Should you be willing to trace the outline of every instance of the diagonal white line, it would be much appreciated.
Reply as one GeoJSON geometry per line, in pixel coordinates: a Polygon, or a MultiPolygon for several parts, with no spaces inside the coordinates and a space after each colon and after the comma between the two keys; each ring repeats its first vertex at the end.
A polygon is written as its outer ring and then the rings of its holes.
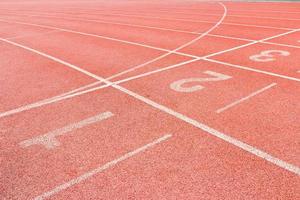
{"type": "Polygon", "coordinates": [[[273,83],[269,85],[256,91],[252,93],[247,96],[240,99],[231,103],[230,104],[223,107],[217,110],[216,113],[220,113],[232,107],[237,105],[238,104],[242,103],[242,102],[247,100],[250,99],[250,98],[255,96],[273,87],[278,84],[274,83],[273,83]]]}
{"type": "Polygon", "coordinates": [[[147,149],[152,148],[156,145],[165,141],[172,137],[171,133],[157,139],[152,142],[145,145],[139,148],[129,152],[105,164],[85,173],[73,179],[58,186],[53,189],[46,192],[34,198],[36,200],[42,200],[56,194],[85,180],[110,168],[113,167],[119,163],[132,157],[147,150],[147,149]]]}
{"type": "Polygon", "coordinates": [[[159,110],[169,114],[204,131],[233,145],[244,150],[249,153],[259,157],[282,168],[287,170],[300,176],[300,168],[292,164],[288,163],[273,156],[263,151],[234,138],[226,134],[216,130],[204,124],[175,111],[167,107],[157,103],[149,99],[118,85],[115,85],[111,82],[103,78],[85,70],[79,67],[57,58],[34,49],[6,40],[1,39],[1,40],[11,44],[30,51],[62,64],[68,67],[78,71],[86,75],[94,78],[97,80],[102,81],[106,84],[133,97],[134,98],[143,102],[159,110]]]}

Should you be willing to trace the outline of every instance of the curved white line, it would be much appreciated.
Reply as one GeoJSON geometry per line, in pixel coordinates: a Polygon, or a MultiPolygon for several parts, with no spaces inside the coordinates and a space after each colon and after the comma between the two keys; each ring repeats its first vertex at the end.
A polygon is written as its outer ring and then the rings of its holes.
{"type": "Polygon", "coordinates": [[[142,64],[136,66],[129,69],[116,74],[107,78],[106,80],[110,80],[117,77],[140,68],[144,66],[159,60],[165,57],[182,49],[194,43],[202,38],[207,35],[221,24],[227,15],[227,9],[225,5],[223,3],[219,2],[218,3],[224,8],[224,12],[222,17],[215,25],[205,32],[200,35],[194,39],[178,47],[177,48],[162,55],[146,62],[142,64]]]}
{"type": "MultiPolygon", "coordinates": [[[[194,39],[180,46],[175,49],[168,52],[160,56],[141,64],[136,66],[129,69],[113,75],[105,79],[107,80],[111,80],[115,78],[128,73],[136,70],[156,61],[157,61],[190,45],[194,43],[207,35],[221,24],[224,20],[227,15],[227,10],[226,6],[222,3],[218,2],[224,9],[224,13],[220,19],[214,26],[194,39]]],[[[69,98],[69,96],[77,96],[77,92],[83,89],[89,87],[102,83],[104,81],[99,81],[76,89],[66,93],[64,93],[48,99],[42,100],[38,102],[30,104],[2,113],[0,113],[0,118],[3,117],[14,114],[34,108],[53,103],[64,99],[69,98]]],[[[95,88],[92,88],[87,91],[94,91],[95,88]]],[[[96,87],[98,90],[99,86],[96,87]]],[[[82,92],[78,92],[80,95],[81,93],[82,92]]],[[[104,87],[100,86],[100,88],[104,87]]]]}

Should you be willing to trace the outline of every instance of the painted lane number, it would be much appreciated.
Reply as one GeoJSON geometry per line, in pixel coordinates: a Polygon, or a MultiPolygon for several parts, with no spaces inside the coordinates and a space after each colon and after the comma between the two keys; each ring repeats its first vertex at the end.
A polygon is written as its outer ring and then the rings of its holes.
{"type": "Polygon", "coordinates": [[[179,80],[174,82],[170,84],[170,88],[175,91],[189,93],[201,90],[205,87],[201,85],[200,84],[189,87],[183,85],[194,82],[201,82],[218,81],[227,80],[233,77],[219,73],[211,71],[204,71],[204,73],[213,77],[203,78],[191,78],[179,80]]]}
{"type": "Polygon", "coordinates": [[[253,55],[249,57],[249,59],[257,62],[268,62],[276,60],[275,57],[280,56],[288,56],[291,54],[287,51],[277,50],[268,50],[260,52],[260,54],[253,55]]]}

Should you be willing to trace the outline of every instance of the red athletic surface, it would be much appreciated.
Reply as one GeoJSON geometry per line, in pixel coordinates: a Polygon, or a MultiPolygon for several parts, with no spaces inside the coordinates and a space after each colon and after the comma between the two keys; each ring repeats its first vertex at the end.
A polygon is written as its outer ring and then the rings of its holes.
{"type": "Polygon", "coordinates": [[[289,199],[293,200],[300,199],[300,60],[300,3],[205,1],[146,1],[71,1],[4,0],[0,4],[0,199],[86,199],[289,199]],[[111,112],[113,116],[55,137],[61,144],[49,150],[42,145],[22,146],[21,143],[105,112],[111,112]],[[203,89],[192,92],[179,92],[171,88],[175,81],[193,78],[202,79],[214,77],[206,71],[224,75],[231,78],[219,81],[196,81],[184,84],[186,88],[202,85],[203,89]],[[286,51],[289,55],[272,54],[272,61],[258,62],[250,58],[268,50],[286,51]],[[150,147],[148,145],[167,134],[168,138],[150,147]],[[147,147],[143,152],[131,153],[142,147],[147,147]],[[112,82],[99,82],[99,77],[105,78],[112,82]],[[262,156],[258,151],[267,153],[272,159],[262,156]],[[223,108],[240,100],[242,101],[219,112],[223,108]],[[99,86],[104,87],[93,91],[87,91],[99,86]],[[254,93],[266,87],[270,87],[259,93],[254,93]],[[222,138],[222,134],[228,136],[229,140],[222,138]],[[100,83],[81,88],[95,82],[100,83]],[[188,43],[198,37],[192,44],[188,43]],[[102,167],[106,169],[95,172],[102,167]],[[248,146],[254,149],[250,152],[248,146]]]}

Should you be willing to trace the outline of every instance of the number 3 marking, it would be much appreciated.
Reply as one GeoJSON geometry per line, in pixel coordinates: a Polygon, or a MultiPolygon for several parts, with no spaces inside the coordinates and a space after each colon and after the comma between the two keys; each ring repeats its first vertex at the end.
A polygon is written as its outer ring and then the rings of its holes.
{"type": "Polygon", "coordinates": [[[231,76],[226,75],[219,73],[218,73],[211,71],[206,71],[203,73],[210,75],[214,77],[208,78],[192,78],[184,79],[176,81],[171,84],[170,83],[170,88],[178,92],[184,92],[188,93],[193,92],[200,90],[202,90],[204,87],[201,85],[197,85],[190,87],[184,87],[183,85],[187,83],[194,82],[202,82],[215,81],[219,81],[226,80],[232,78],[231,76]]]}
{"type": "Polygon", "coordinates": [[[259,54],[253,55],[248,58],[250,59],[257,62],[268,62],[276,60],[274,57],[277,56],[288,56],[291,54],[287,51],[277,50],[265,50],[267,51],[263,51],[259,54]]]}

